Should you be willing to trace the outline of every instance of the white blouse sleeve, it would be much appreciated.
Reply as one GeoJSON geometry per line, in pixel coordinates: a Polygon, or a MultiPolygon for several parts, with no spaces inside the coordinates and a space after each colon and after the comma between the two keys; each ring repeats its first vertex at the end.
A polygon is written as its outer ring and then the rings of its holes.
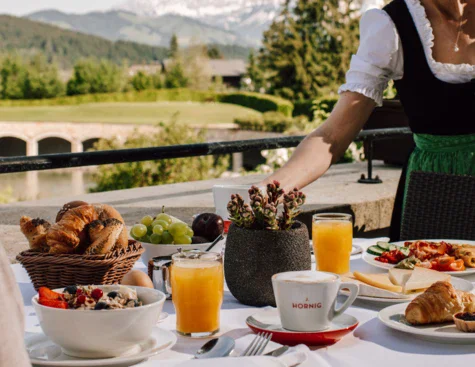
{"type": "Polygon", "coordinates": [[[374,100],[378,106],[382,106],[383,93],[387,86],[389,79],[397,80],[402,78],[403,72],[403,58],[401,42],[395,26],[389,15],[384,10],[372,9],[364,13],[360,21],[360,44],[356,55],[352,57],[349,70],[346,75],[346,83],[340,87],[339,93],[350,91],[359,93],[374,100]]]}

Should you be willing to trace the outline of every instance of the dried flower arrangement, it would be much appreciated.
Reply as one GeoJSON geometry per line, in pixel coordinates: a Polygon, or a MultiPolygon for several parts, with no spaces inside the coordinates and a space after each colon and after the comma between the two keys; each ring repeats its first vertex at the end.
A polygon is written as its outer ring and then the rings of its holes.
{"type": "Polygon", "coordinates": [[[294,224],[295,218],[302,212],[298,209],[305,203],[305,195],[296,188],[286,194],[277,180],[272,183],[268,183],[266,191],[267,195],[264,195],[258,187],[253,186],[249,189],[250,205],[245,203],[242,197],[238,194],[233,194],[227,208],[230,215],[229,218],[233,223],[239,227],[251,229],[282,230],[290,230],[294,224]],[[278,206],[281,198],[282,198],[283,211],[282,215],[278,216],[278,206]]]}

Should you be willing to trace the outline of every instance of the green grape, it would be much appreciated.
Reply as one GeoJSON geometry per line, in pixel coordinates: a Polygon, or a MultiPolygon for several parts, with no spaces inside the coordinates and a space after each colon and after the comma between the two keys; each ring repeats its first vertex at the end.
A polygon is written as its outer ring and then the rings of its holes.
{"type": "Polygon", "coordinates": [[[157,215],[155,219],[158,220],[162,220],[170,224],[173,222],[172,218],[168,215],[164,213],[161,213],[157,215]]]}
{"type": "Polygon", "coordinates": [[[150,243],[155,244],[160,244],[162,239],[161,236],[161,235],[154,233],[150,236],[150,243]]]}
{"type": "Polygon", "coordinates": [[[164,228],[159,224],[157,224],[153,226],[153,233],[155,234],[162,235],[164,231],[164,228]]]}
{"type": "Polygon", "coordinates": [[[151,240],[149,235],[146,235],[140,238],[141,243],[142,242],[149,243],[151,243],[151,240]]]}
{"type": "Polygon", "coordinates": [[[153,227],[151,226],[147,226],[147,234],[149,237],[152,233],[153,235],[153,227]]]}
{"type": "Polygon", "coordinates": [[[189,227],[187,227],[187,229],[185,233],[186,236],[193,237],[194,235],[194,231],[189,227]]]}
{"type": "Polygon", "coordinates": [[[131,231],[134,237],[136,238],[140,238],[146,235],[147,233],[147,227],[143,224],[136,224],[132,227],[131,231]]]}
{"type": "Polygon", "coordinates": [[[183,235],[175,237],[174,236],[175,240],[175,244],[190,245],[192,242],[192,238],[186,235],[183,235]]]}
{"type": "Polygon", "coordinates": [[[157,225],[161,225],[165,231],[166,230],[167,230],[169,226],[169,223],[163,220],[156,220],[153,222],[154,226],[157,225]]]}
{"type": "Polygon", "coordinates": [[[131,228],[130,232],[129,232],[131,237],[136,240],[139,240],[139,237],[136,237],[133,233],[132,229],[131,228]]]}
{"type": "Polygon", "coordinates": [[[154,219],[152,216],[148,215],[146,216],[145,216],[141,219],[141,223],[145,225],[146,226],[150,226],[154,219]]]}
{"type": "Polygon", "coordinates": [[[170,233],[174,238],[179,237],[186,234],[188,226],[185,223],[178,222],[170,224],[168,230],[170,233]]]}
{"type": "Polygon", "coordinates": [[[174,240],[172,235],[167,231],[165,230],[162,235],[162,244],[173,244],[174,240]]]}

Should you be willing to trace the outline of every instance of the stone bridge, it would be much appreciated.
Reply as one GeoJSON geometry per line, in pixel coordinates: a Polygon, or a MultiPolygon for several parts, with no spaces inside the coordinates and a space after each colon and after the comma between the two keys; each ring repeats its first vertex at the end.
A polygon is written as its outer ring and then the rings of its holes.
{"type": "MultiPolygon", "coordinates": [[[[150,125],[124,124],[53,122],[0,122],[0,157],[23,156],[30,156],[55,153],[82,152],[92,148],[95,142],[102,138],[110,138],[117,137],[120,141],[124,141],[131,134],[137,131],[141,133],[152,133],[157,131],[157,127],[150,125]]],[[[226,141],[254,139],[279,136],[280,134],[238,130],[234,124],[216,124],[218,125],[192,126],[197,129],[207,128],[207,141],[226,141]]],[[[233,154],[233,170],[239,170],[246,161],[252,166],[262,158],[258,152],[233,154]]]]}

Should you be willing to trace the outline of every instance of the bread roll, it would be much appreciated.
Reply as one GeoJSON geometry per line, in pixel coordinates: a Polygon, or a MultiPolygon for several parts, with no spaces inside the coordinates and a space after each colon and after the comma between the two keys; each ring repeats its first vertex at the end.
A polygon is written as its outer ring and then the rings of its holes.
{"type": "Polygon", "coordinates": [[[111,218],[119,220],[123,223],[123,227],[116,244],[112,250],[115,251],[115,250],[126,249],[128,246],[128,234],[127,229],[125,225],[125,221],[117,210],[111,206],[106,204],[93,204],[98,214],[98,218],[103,221],[111,218]]]}

